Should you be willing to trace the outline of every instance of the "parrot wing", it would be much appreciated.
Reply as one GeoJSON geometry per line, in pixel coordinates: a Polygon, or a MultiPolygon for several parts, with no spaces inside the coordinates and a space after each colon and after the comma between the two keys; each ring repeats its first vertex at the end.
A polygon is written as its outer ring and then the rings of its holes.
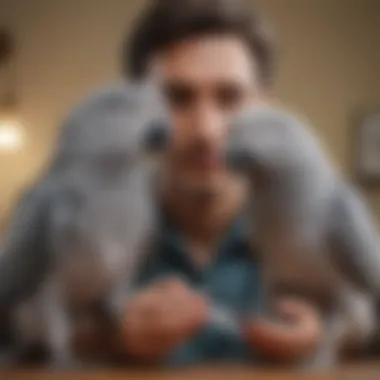
{"type": "Polygon", "coordinates": [[[380,241],[374,221],[364,199],[354,188],[344,184],[337,193],[338,195],[334,200],[331,210],[331,227],[329,237],[329,241],[334,262],[338,269],[352,284],[365,291],[377,296],[380,290],[380,241]]]}
{"type": "Polygon", "coordinates": [[[46,235],[46,231],[48,226],[49,210],[49,197],[43,186],[37,186],[26,191],[21,197],[11,218],[10,223],[1,243],[0,250],[0,313],[10,308],[11,306],[35,291],[41,281],[49,263],[49,257],[48,240],[46,235]]]}

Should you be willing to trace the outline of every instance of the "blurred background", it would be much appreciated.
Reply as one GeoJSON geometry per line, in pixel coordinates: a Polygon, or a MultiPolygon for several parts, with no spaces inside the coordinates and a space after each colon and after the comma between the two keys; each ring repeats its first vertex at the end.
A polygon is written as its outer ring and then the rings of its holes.
{"type": "MultiPolygon", "coordinates": [[[[19,123],[24,133],[24,140],[18,149],[0,151],[0,232],[19,193],[36,175],[48,158],[62,118],[66,113],[82,96],[103,83],[119,79],[120,44],[124,34],[132,24],[135,16],[147,1],[134,0],[0,0],[0,26],[9,27],[16,43],[12,66],[16,73],[15,92],[17,101],[11,113],[6,115],[0,109],[0,123],[19,123]]],[[[279,50],[278,68],[275,88],[276,96],[286,104],[308,117],[314,124],[338,164],[347,176],[352,176],[355,118],[357,110],[380,111],[380,0],[252,0],[252,5],[258,7],[274,28],[279,50]]],[[[376,217],[380,222],[380,187],[373,186],[365,189],[365,193],[374,209],[376,217]]],[[[7,77],[0,72],[0,89],[7,77]]]]}

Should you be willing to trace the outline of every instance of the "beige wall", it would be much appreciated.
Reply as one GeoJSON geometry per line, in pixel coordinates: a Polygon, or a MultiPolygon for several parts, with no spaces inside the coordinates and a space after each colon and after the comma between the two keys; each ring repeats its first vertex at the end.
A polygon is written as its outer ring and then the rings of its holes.
{"type": "MultiPolygon", "coordinates": [[[[0,156],[0,216],[4,214],[20,187],[34,176],[46,158],[57,130],[59,120],[68,108],[82,95],[100,83],[112,80],[118,77],[118,49],[122,34],[144,1],[134,0],[0,0],[0,23],[11,26],[19,42],[18,78],[21,104],[20,115],[25,121],[30,141],[27,150],[13,156],[0,156]]],[[[375,0],[261,0],[256,2],[275,26],[280,49],[279,71],[276,89],[279,97],[294,108],[302,112],[313,121],[326,141],[336,159],[347,173],[349,168],[352,120],[351,115],[357,107],[374,107],[380,104],[380,55],[379,51],[380,29],[380,2],[375,0]]],[[[380,216],[380,202],[376,202],[376,194],[371,198],[380,216]]]]}

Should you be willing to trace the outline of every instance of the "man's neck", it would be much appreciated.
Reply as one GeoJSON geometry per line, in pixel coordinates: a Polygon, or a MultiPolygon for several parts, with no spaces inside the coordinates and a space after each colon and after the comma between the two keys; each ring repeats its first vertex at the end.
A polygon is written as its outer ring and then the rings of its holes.
{"type": "Polygon", "coordinates": [[[196,194],[185,193],[171,186],[166,187],[163,192],[164,206],[171,219],[173,219],[186,236],[189,241],[197,245],[205,248],[214,246],[229,226],[240,210],[246,195],[246,190],[243,184],[233,179],[226,181],[223,187],[218,192],[204,196],[196,194]]]}

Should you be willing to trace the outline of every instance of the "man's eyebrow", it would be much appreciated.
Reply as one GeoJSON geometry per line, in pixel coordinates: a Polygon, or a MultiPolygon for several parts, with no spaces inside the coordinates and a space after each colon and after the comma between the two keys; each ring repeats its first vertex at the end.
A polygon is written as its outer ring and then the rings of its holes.
{"type": "MultiPolygon", "coordinates": [[[[192,92],[197,92],[199,88],[198,83],[194,83],[188,80],[180,78],[172,78],[167,80],[162,83],[162,87],[164,91],[178,90],[182,90],[192,92]]],[[[228,89],[227,90],[233,89],[231,90],[243,90],[247,89],[247,85],[238,80],[226,78],[217,79],[209,83],[209,87],[218,90],[216,91],[228,89]]]]}
{"type": "Polygon", "coordinates": [[[163,87],[166,88],[181,88],[192,89],[196,86],[188,81],[181,79],[171,79],[164,82],[163,83],[163,87]]]}
{"type": "Polygon", "coordinates": [[[218,81],[214,82],[217,87],[225,87],[232,88],[230,87],[237,88],[246,88],[247,86],[247,84],[246,83],[239,80],[227,78],[223,78],[218,81]]]}

